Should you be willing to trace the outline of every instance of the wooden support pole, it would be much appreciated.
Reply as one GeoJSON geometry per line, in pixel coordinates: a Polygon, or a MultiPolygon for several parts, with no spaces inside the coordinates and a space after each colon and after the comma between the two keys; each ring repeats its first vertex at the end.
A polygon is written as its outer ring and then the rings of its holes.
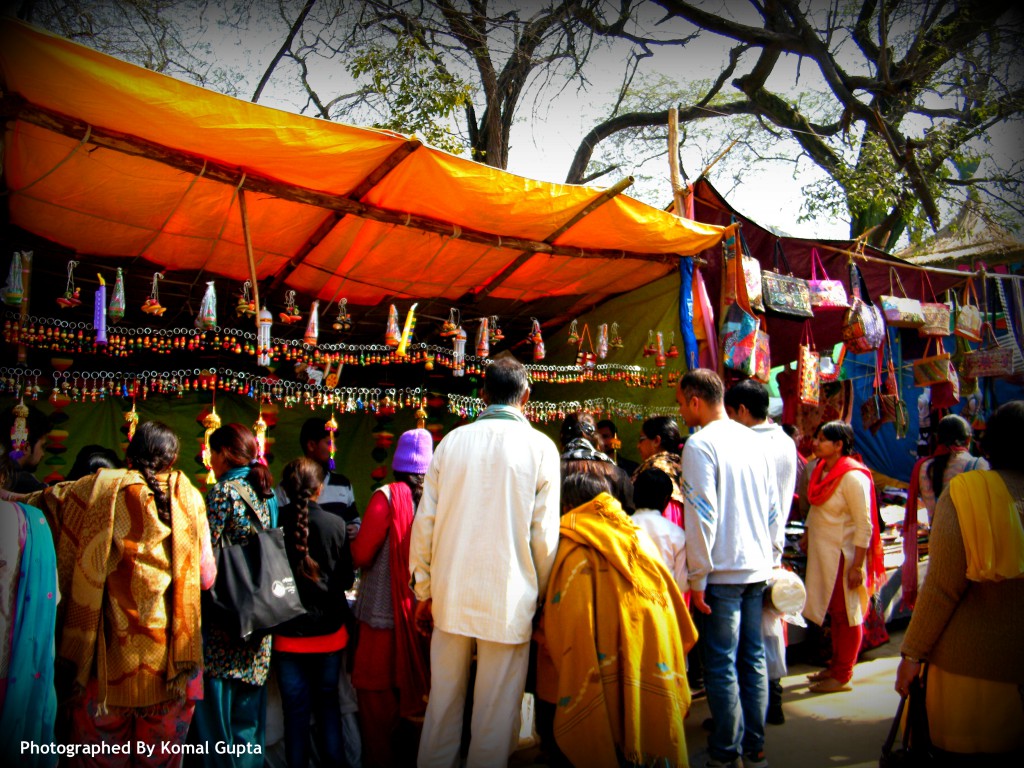
{"type": "Polygon", "coordinates": [[[246,201],[245,190],[240,188],[238,197],[246,252],[253,293],[253,298],[255,309],[254,320],[258,333],[259,327],[259,315],[261,306],[260,301],[257,275],[246,201]]]}
{"type": "Polygon", "coordinates": [[[674,213],[678,216],[682,217],[686,215],[683,193],[683,187],[679,161],[678,112],[677,107],[671,107],[668,112],[668,155],[670,176],[674,205],[674,213]]]}

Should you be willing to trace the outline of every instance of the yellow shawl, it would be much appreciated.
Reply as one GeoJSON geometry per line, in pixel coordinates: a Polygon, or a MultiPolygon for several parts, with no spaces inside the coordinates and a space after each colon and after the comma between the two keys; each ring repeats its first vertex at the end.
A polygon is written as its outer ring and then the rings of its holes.
{"type": "Polygon", "coordinates": [[[658,760],[675,767],[688,765],[683,721],[692,700],[686,678],[685,653],[696,642],[696,632],[676,583],[664,565],[640,546],[638,529],[609,494],[603,494],[562,517],[558,552],[548,588],[544,616],[544,641],[557,674],[557,693],[554,729],[556,742],[573,764],[613,768],[618,766],[617,752],[633,763],[646,764],[658,760]]]}
{"type": "Polygon", "coordinates": [[[201,669],[203,656],[200,620],[200,541],[197,516],[206,514],[202,496],[180,470],[157,478],[167,482],[173,514],[166,549],[167,526],[158,521],[153,496],[141,474],[132,470],[105,469],[74,482],[62,483],[31,495],[29,502],[42,508],[54,533],[60,595],[56,652],[59,679],[67,688],[58,692],[71,697],[81,692],[92,675],[98,680],[100,708],[110,705],[144,707],[184,696],[186,684],[201,669]]]}
{"type": "Polygon", "coordinates": [[[966,553],[967,578],[972,581],[998,581],[1024,576],[1024,527],[1022,523],[1022,500],[1012,499],[1005,483],[996,471],[976,470],[957,475],[950,483],[950,494],[957,514],[966,553]]]}

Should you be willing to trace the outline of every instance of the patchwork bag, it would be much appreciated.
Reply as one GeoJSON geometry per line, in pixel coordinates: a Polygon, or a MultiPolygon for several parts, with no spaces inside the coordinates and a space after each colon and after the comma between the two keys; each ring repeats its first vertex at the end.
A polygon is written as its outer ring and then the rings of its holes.
{"type": "Polygon", "coordinates": [[[769,335],[766,330],[766,325],[765,320],[762,316],[759,321],[759,326],[756,333],[755,346],[755,370],[752,378],[761,383],[768,384],[771,377],[771,361],[769,335]]]}
{"type": "Polygon", "coordinates": [[[850,305],[845,288],[842,282],[838,280],[831,280],[826,273],[819,254],[816,248],[811,249],[811,278],[808,282],[812,308],[819,310],[846,310],[850,305]],[[818,268],[821,268],[822,279],[818,278],[818,268]]]}
{"type": "Polygon", "coordinates": [[[762,270],[762,289],[765,312],[766,314],[792,318],[809,318],[813,316],[809,286],[806,280],[793,276],[780,242],[776,240],[774,252],[774,271],[762,270]],[[785,264],[786,274],[781,271],[781,263],[785,264]]]}
{"type": "Polygon", "coordinates": [[[972,278],[969,278],[963,292],[963,301],[957,313],[954,329],[955,335],[973,341],[982,341],[982,328],[983,322],[981,312],[978,306],[977,295],[972,278]],[[969,302],[973,299],[973,304],[969,302]]]}
{"type": "Polygon", "coordinates": [[[858,267],[852,261],[850,267],[850,282],[853,298],[844,318],[842,329],[843,340],[852,353],[862,353],[880,348],[885,338],[885,324],[881,312],[871,301],[867,286],[858,267]]]}
{"type": "Polygon", "coordinates": [[[922,296],[931,297],[931,301],[922,301],[921,305],[924,323],[918,330],[919,336],[924,337],[936,336],[941,337],[949,336],[951,332],[950,328],[952,313],[949,304],[937,301],[927,272],[922,269],[922,296]],[[927,291],[924,290],[927,283],[927,291]]]}
{"type": "Polygon", "coordinates": [[[801,404],[817,406],[820,402],[820,385],[821,381],[819,367],[821,356],[815,351],[810,321],[805,321],[802,338],[798,348],[798,364],[797,368],[798,388],[798,398],[801,404]]]}
{"type": "Polygon", "coordinates": [[[895,428],[897,438],[902,439],[907,435],[909,428],[909,412],[905,402],[901,396],[899,388],[899,379],[897,375],[893,360],[892,350],[890,345],[887,373],[883,392],[880,396],[881,414],[880,423],[893,423],[895,428]]]}
{"type": "Polygon", "coordinates": [[[925,324],[921,301],[908,297],[902,285],[899,275],[894,268],[890,268],[890,294],[880,296],[880,302],[883,314],[887,325],[900,328],[919,328],[925,324]],[[898,288],[901,295],[897,294],[894,284],[898,288]]]}
{"type": "Polygon", "coordinates": [[[945,351],[938,339],[929,339],[925,347],[925,356],[913,362],[913,369],[915,386],[921,387],[950,382],[957,379],[956,372],[951,362],[951,355],[945,351]],[[935,349],[933,354],[928,354],[934,345],[935,349]]]}
{"type": "Polygon", "coordinates": [[[860,414],[863,427],[874,433],[881,427],[882,419],[880,366],[881,350],[879,350],[875,358],[873,382],[871,394],[861,405],[860,414]]]}
{"type": "MultiPolygon", "coordinates": [[[[758,318],[751,313],[747,295],[745,282],[739,279],[737,273],[733,270],[732,277],[736,299],[726,310],[722,324],[723,366],[750,378],[757,374],[758,334],[762,332],[758,318]]],[[[767,337],[763,343],[767,345],[767,337]]]]}
{"type": "Polygon", "coordinates": [[[1013,374],[1013,350],[1009,348],[1002,348],[997,341],[989,323],[985,323],[984,329],[990,341],[986,347],[967,352],[963,357],[962,366],[963,374],[968,378],[974,379],[986,377],[992,377],[1007,376],[1013,374]]]}

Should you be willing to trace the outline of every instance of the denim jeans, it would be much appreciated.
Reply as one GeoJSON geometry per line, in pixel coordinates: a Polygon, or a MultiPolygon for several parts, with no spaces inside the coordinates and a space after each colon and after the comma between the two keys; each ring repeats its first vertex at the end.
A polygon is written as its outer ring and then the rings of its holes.
{"type": "Polygon", "coordinates": [[[275,653],[273,659],[277,672],[282,702],[285,736],[285,749],[288,768],[305,768],[310,762],[310,745],[311,717],[316,714],[316,743],[320,766],[347,766],[343,741],[338,687],[342,655],[341,651],[329,653],[275,653]]]}
{"type": "Polygon", "coordinates": [[[709,753],[712,758],[725,762],[733,761],[743,753],[757,753],[764,749],[765,714],[768,696],[768,683],[761,624],[765,582],[748,584],[707,584],[705,600],[712,612],[702,617],[705,646],[705,681],[709,707],[715,724],[708,738],[709,753]]]}

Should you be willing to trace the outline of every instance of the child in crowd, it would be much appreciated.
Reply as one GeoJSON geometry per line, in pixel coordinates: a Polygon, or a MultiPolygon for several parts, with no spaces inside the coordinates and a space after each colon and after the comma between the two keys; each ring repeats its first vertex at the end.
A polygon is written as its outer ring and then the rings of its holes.
{"type": "Polygon", "coordinates": [[[650,537],[685,597],[688,597],[688,582],[686,562],[685,533],[681,527],[662,516],[661,510],[665,508],[673,492],[672,480],[667,473],[659,469],[651,468],[641,472],[635,479],[633,499],[636,509],[633,515],[633,522],[650,537]]]}

